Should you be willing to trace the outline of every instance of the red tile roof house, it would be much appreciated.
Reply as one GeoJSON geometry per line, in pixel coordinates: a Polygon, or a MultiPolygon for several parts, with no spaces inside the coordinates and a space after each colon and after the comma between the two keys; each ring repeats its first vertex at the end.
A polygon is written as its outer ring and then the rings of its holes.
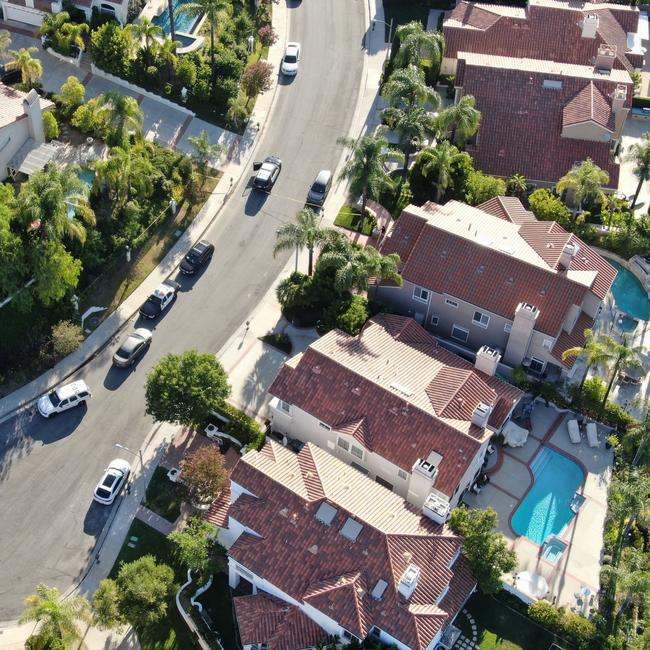
{"type": "MultiPolygon", "coordinates": [[[[60,13],[63,9],[62,3],[45,0],[0,0],[0,4],[5,19],[34,26],[40,26],[46,13],[60,13]]],[[[96,7],[99,11],[117,19],[122,24],[126,24],[129,0],[72,0],[72,4],[85,13],[87,20],[91,18],[92,7],[96,7]]]]}
{"type": "Polygon", "coordinates": [[[434,337],[412,319],[401,316],[381,314],[370,319],[360,334],[354,337],[337,330],[332,331],[286,362],[269,389],[272,398],[270,405],[273,430],[308,443],[314,443],[418,507],[428,502],[434,503],[443,520],[480,473],[490,439],[507,421],[522,395],[521,391],[493,376],[496,368],[495,358],[488,352],[478,356],[478,368],[439,345],[434,337]]]}
{"type": "Polygon", "coordinates": [[[471,356],[484,345],[496,350],[505,365],[513,368],[522,365],[537,376],[565,374],[573,365],[571,360],[563,361],[562,354],[566,349],[583,344],[583,330],[591,326],[616,276],[616,270],[589,246],[554,222],[539,222],[516,198],[498,197],[475,208],[452,200],[443,206],[432,203],[420,207],[408,206],[384,239],[380,248],[383,254],[398,253],[401,259],[402,287],[386,282],[376,288],[374,299],[400,313],[413,316],[449,347],[471,356]]]}
{"type": "Polygon", "coordinates": [[[372,637],[403,650],[433,650],[477,585],[467,562],[460,554],[462,539],[428,517],[435,514],[426,508],[419,510],[314,444],[308,444],[297,454],[269,440],[260,452],[252,451],[243,456],[231,474],[232,503],[229,510],[228,529],[221,528],[219,540],[228,548],[230,587],[248,587],[253,594],[234,598],[241,639],[245,650],[264,642],[269,650],[294,650],[310,647],[336,636],[342,641],[372,637]]]}
{"type": "Polygon", "coordinates": [[[473,95],[482,114],[482,123],[475,140],[467,148],[479,169],[504,178],[518,172],[536,185],[553,184],[575,164],[589,157],[610,174],[609,189],[617,189],[619,174],[615,154],[632,100],[633,86],[629,71],[643,68],[643,54],[638,36],[639,10],[621,5],[539,0],[531,0],[526,8],[503,7],[495,5],[461,2],[447,16],[443,24],[446,46],[443,72],[456,75],[457,96],[473,95]]]}

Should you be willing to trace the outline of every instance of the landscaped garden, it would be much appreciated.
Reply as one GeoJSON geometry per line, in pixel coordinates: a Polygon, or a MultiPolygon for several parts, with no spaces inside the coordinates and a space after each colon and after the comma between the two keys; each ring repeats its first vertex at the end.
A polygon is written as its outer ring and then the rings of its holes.
{"type": "Polygon", "coordinates": [[[147,487],[145,500],[143,505],[154,512],[172,523],[176,521],[180,515],[181,511],[182,495],[177,484],[169,479],[167,475],[167,470],[160,466],[155,469],[147,487]]]}

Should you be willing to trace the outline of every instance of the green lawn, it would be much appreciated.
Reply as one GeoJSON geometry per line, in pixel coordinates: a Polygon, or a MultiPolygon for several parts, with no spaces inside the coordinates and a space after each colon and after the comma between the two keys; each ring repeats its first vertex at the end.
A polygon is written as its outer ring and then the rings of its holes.
{"type": "Polygon", "coordinates": [[[167,520],[173,523],[180,515],[182,501],[178,485],[167,478],[167,471],[158,465],[147,487],[144,505],[167,520]]]}
{"type": "MultiPolygon", "coordinates": [[[[556,639],[553,634],[535,624],[524,616],[516,612],[495,598],[477,593],[468,602],[466,606],[467,611],[473,616],[478,628],[478,641],[480,650],[547,650],[556,639]]],[[[471,631],[470,624],[466,616],[462,612],[457,618],[454,624],[462,630],[464,635],[471,639],[471,631]]]]}
{"type": "Polygon", "coordinates": [[[178,612],[175,601],[175,594],[178,588],[186,579],[184,570],[176,563],[173,557],[170,543],[165,536],[138,519],[134,519],[124,544],[112,569],[109,577],[115,577],[122,562],[128,563],[148,554],[154,555],[159,562],[166,563],[174,569],[177,585],[168,605],[168,615],[153,627],[137,631],[142,650],[193,650],[199,648],[184,621],[178,612]],[[137,537],[138,541],[134,542],[134,549],[128,546],[131,537],[137,537]]]}
{"type": "Polygon", "coordinates": [[[221,642],[225,650],[238,650],[239,647],[237,642],[234,622],[232,600],[228,582],[228,576],[224,573],[219,573],[214,576],[213,582],[210,589],[203,594],[199,599],[204,606],[220,635],[221,642]]]}
{"type": "Polygon", "coordinates": [[[367,217],[362,221],[360,211],[351,206],[343,206],[335,219],[335,225],[342,227],[355,232],[359,232],[364,235],[368,236],[372,234],[372,230],[375,224],[374,220],[367,217]]]}

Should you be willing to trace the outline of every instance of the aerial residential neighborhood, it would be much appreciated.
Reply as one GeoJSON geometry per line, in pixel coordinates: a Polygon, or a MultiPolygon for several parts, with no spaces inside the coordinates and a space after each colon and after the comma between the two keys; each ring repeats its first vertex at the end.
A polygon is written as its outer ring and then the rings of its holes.
{"type": "Polygon", "coordinates": [[[640,650],[650,646],[650,6],[634,0],[497,0],[132,0],[127,2],[0,0],[0,650],[40,650],[357,650],[640,650]]]}

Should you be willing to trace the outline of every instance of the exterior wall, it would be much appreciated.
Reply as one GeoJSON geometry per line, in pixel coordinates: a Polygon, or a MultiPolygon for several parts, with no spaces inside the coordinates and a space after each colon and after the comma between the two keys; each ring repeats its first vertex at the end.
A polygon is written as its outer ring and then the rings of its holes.
{"type": "Polygon", "coordinates": [[[561,134],[563,138],[601,142],[606,142],[614,137],[610,131],[600,126],[593,122],[586,122],[584,123],[570,125],[563,128],[561,134]]]}
{"type": "Polygon", "coordinates": [[[34,8],[32,1],[30,7],[16,5],[9,2],[2,2],[3,15],[6,20],[11,20],[24,23],[35,26],[40,26],[43,20],[44,12],[34,8]]]}
{"type": "Polygon", "coordinates": [[[26,117],[0,129],[0,180],[4,180],[8,175],[8,163],[26,141],[29,137],[29,121],[26,117]]]}
{"type": "Polygon", "coordinates": [[[441,64],[441,69],[440,71],[442,75],[455,75],[457,70],[457,66],[458,60],[455,58],[444,57],[441,64]]]}
{"type": "Polygon", "coordinates": [[[589,291],[585,295],[581,306],[582,310],[591,317],[595,318],[603,301],[594,294],[589,291]]]}

